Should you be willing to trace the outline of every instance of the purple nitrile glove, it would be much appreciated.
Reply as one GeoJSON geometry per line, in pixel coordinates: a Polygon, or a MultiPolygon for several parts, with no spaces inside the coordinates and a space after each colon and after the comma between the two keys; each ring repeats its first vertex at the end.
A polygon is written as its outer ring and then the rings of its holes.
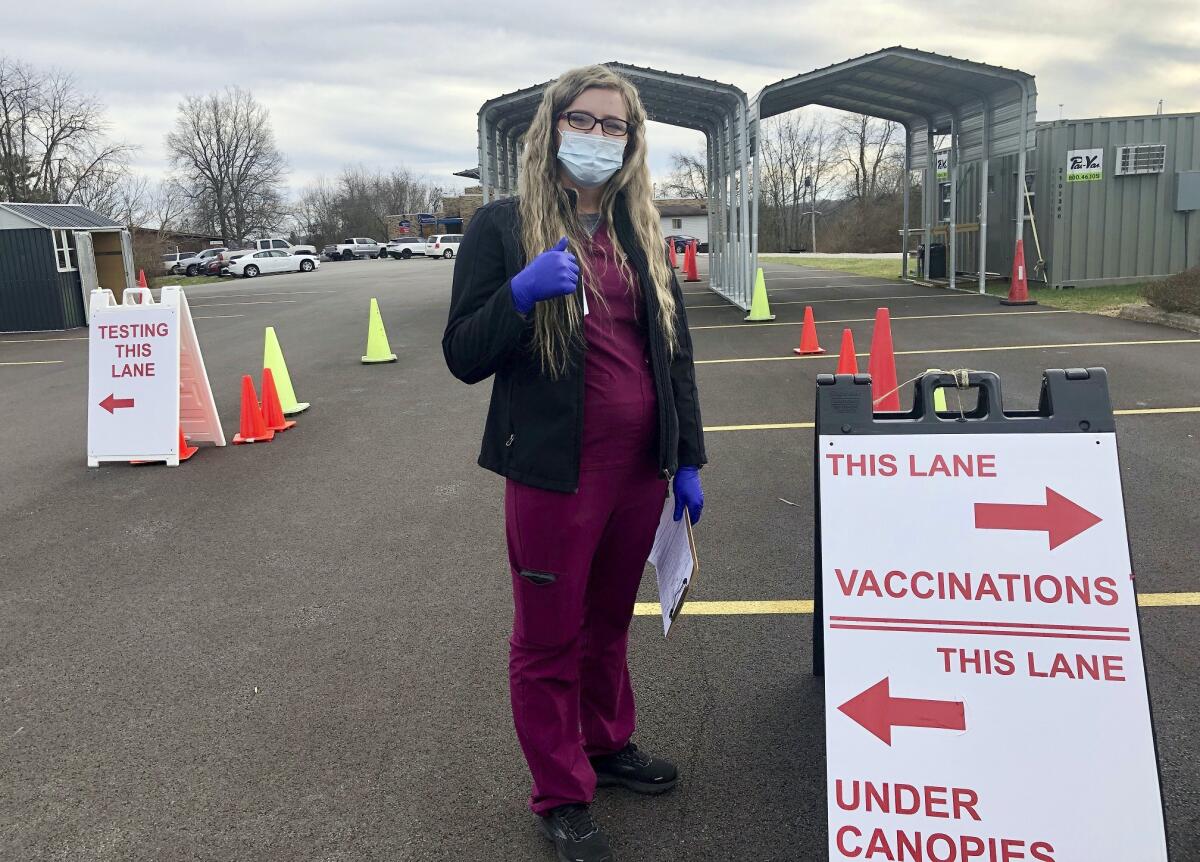
{"type": "Polygon", "coordinates": [[[539,255],[511,280],[511,289],[514,306],[521,315],[528,315],[537,302],[574,293],[579,277],[579,267],[574,255],[567,250],[568,239],[564,236],[553,248],[539,255]]]}
{"type": "Polygon", "coordinates": [[[687,508],[692,525],[696,524],[700,519],[704,503],[704,497],[698,473],[698,468],[694,466],[681,466],[674,478],[674,488],[675,504],[674,521],[680,521],[685,507],[687,508]]]}

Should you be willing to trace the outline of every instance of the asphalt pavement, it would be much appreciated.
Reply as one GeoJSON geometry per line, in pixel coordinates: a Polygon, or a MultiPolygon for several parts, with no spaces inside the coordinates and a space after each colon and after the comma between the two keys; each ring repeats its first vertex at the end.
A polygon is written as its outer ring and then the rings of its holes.
{"type": "MultiPolygon", "coordinates": [[[[467,387],[449,376],[440,351],[453,262],[416,260],[327,263],[317,272],[224,282],[186,289],[226,434],[237,429],[241,375],[259,370],[265,325],[277,331],[299,399],[313,404],[295,429],[254,446],[206,447],[182,467],[86,466],[87,331],[0,335],[0,860],[313,860],[551,860],[553,854],[525,808],[529,779],[510,723],[506,648],[512,614],[503,531],[502,480],[474,465],[491,384],[467,387]],[[369,298],[377,296],[397,363],[363,366],[369,298]]],[[[1135,570],[1142,593],[1196,592],[1200,545],[1196,540],[1200,412],[1148,412],[1200,407],[1200,341],[1178,330],[1044,308],[1004,308],[991,298],[765,262],[776,325],[752,325],[701,283],[686,286],[710,462],[702,474],[708,503],[697,536],[703,566],[694,601],[796,600],[813,597],[811,431],[815,373],[832,370],[844,326],[865,355],[877,305],[890,308],[901,381],[929,368],[977,368],[1000,373],[1009,407],[1034,407],[1043,368],[1102,365],[1110,372],[1135,570]],[[793,359],[804,304],[813,306],[826,357],[793,359]]],[[[631,655],[643,747],[676,759],[684,778],[674,793],[653,799],[600,790],[595,810],[622,861],[825,859],[824,688],[811,674],[811,615],[802,613],[687,615],[664,643],[660,620],[648,611],[633,620],[631,655]]],[[[1200,859],[1200,683],[1200,605],[1143,608],[1141,616],[1173,859],[1200,859]]],[[[640,600],[658,598],[648,575],[640,600]]]]}

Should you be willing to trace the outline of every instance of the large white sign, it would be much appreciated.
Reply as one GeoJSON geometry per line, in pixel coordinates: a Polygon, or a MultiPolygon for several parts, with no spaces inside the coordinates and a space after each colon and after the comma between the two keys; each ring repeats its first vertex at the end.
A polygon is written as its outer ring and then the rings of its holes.
{"type": "MultiPolygon", "coordinates": [[[[88,453],[89,463],[105,460],[178,460],[179,408],[179,355],[180,335],[178,307],[155,303],[135,304],[138,293],[127,290],[125,299],[130,304],[114,305],[103,299],[93,300],[89,339],[88,453]]],[[[105,292],[95,291],[93,297],[105,292]]]]}
{"type": "Polygon", "coordinates": [[[830,859],[864,862],[1161,862],[1168,858],[1114,435],[1079,433],[826,436],[818,437],[825,651],[830,859]]]}
{"type": "Polygon", "coordinates": [[[156,303],[148,288],[130,288],[124,292],[121,305],[116,303],[112,291],[97,289],[90,294],[88,422],[88,466],[96,466],[105,461],[162,461],[176,467],[180,460],[179,438],[182,433],[194,442],[203,441],[226,445],[186,298],[178,286],[164,286],[160,303],[156,303]]]}

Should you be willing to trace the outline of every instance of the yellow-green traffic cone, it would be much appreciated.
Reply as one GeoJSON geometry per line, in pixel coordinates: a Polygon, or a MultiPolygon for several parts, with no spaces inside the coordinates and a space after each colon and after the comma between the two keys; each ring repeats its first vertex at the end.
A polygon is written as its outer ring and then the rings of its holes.
{"type": "Polygon", "coordinates": [[[284,357],[280,345],[273,327],[266,327],[263,365],[264,369],[270,369],[275,382],[276,388],[284,415],[296,415],[308,409],[310,405],[308,402],[298,402],[284,357]]]}
{"type": "Polygon", "coordinates": [[[775,315],[771,314],[768,299],[762,267],[757,269],[750,313],[745,317],[746,321],[755,322],[775,320],[775,315]]]}
{"type": "Polygon", "coordinates": [[[361,361],[365,364],[393,362],[397,360],[397,355],[391,352],[390,347],[376,298],[372,298],[370,304],[368,338],[366,355],[362,356],[361,361]]]}
{"type": "Polygon", "coordinates": [[[934,391],[933,398],[934,410],[939,413],[948,412],[947,400],[944,387],[937,387],[934,391]]]}

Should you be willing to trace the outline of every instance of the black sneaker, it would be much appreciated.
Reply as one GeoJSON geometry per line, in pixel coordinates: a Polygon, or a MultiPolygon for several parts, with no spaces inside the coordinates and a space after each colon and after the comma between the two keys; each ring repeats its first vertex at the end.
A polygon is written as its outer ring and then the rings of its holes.
{"type": "Polygon", "coordinates": [[[548,838],[554,842],[559,862],[611,862],[614,858],[607,839],[592,817],[587,804],[567,804],[555,808],[539,818],[541,827],[548,838]]]}
{"type": "Polygon", "coordinates": [[[643,794],[659,794],[671,790],[677,782],[678,774],[676,767],[668,761],[648,755],[631,742],[618,752],[590,758],[597,780],[597,786],[620,786],[643,794]]]}

